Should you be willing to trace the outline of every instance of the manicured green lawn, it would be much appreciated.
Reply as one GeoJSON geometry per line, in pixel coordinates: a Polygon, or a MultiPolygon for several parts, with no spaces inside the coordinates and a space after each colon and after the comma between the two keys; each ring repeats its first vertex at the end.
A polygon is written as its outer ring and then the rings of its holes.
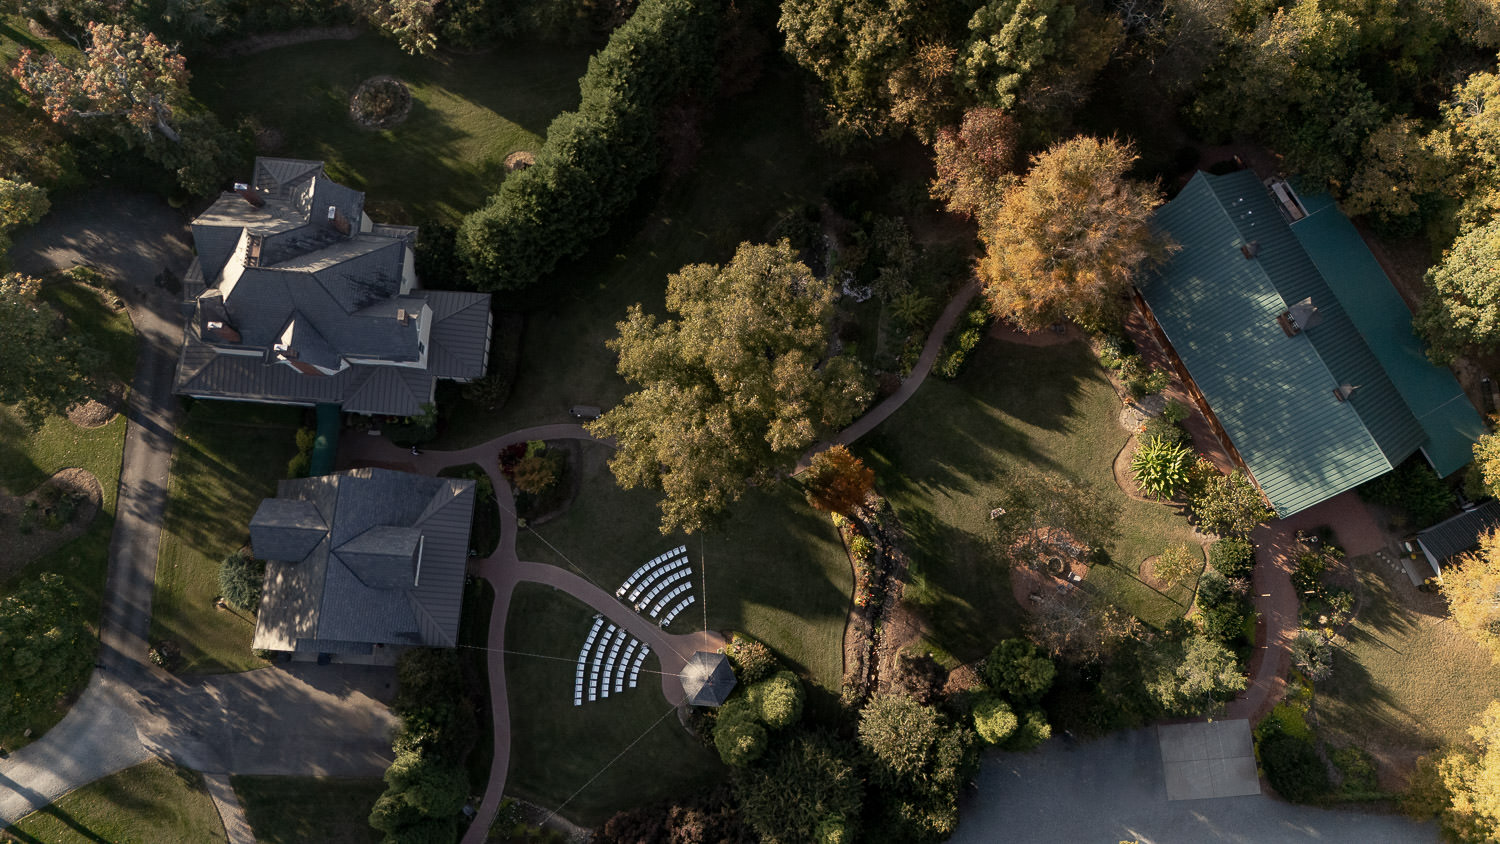
{"type": "MultiPolygon", "coordinates": [[[[673,633],[702,628],[705,602],[709,629],[740,630],[764,641],[814,685],[813,701],[820,706],[838,695],[842,678],[842,639],[852,587],[852,572],[841,541],[827,516],[812,510],[789,483],[750,492],[732,508],[724,526],[690,536],[661,536],[655,492],[619,489],[605,463],[611,451],[605,446],[591,443],[583,448],[582,486],[578,498],[564,516],[521,533],[517,548],[522,559],[555,564],[585,575],[610,593],[639,565],[679,545],[686,545],[694,570],[692,591],[698,598],[671,627],[673,633]]],[[[583,639],[571,643],[575,654],[583,639]]]]}
{"type": "Polygon", "coordinates": [[[575,708],[572,698],[576,657],[592,623],[593,610],[563,593],[538,584],[521,584],[514,593],[506,636],[508,651],[542,656],[507,656],[512,738],[507,794],[557,810],[573,821],[588,826],[600,824],[615,812],[696,789],[721,776],[723,770],[715,755],[685,731],[661,692],[658,660],[648,656],[640,671],[638,687],[575,708]]]}
{"type": "MultiPolygon", "coordinates": [[[[441,448],[463,448],[521,427],[569,420],[568,409],[577,404],[610,407],[629,390],[615,373],[616,357],[604,346],[631,304],[641,303],[648,312],[663,313],[667,276],[692,263],[726,263],[742,241],[764,241],[779,212],[819,196],[826,162],[801,120],[790,117],[801,101],[799,81],[768,72],[756,90],[722,106],[717,118],[709,122],[696,170],[674,186],[633,237],[617,247],[605,242],[585,261],[562,268],[556,277],[523,298],[504,298],[528,309],[519,373],[508,403],[496,413],[472,408],[449,419],[441,448]]],[[[632,221],[623,221],[619,227],[629,230],[632,221]]]]}
{"type": "Polygon", "coordinates": [[[368,814],[385,787],[382,779],[273,776],[232,776],[231,782],[259,844],[302,844],[307,841],[322,844],[377,844],[382,835],[368,825],[368,814]]]}
{"type": "Polygon", "coordinates": [[[50,806],[25,817],[2,834],[28,844],[89,844],[93,842],[111,842],[115,844],[208,844],[225,841],[222,823],[198,773],[159,761],[149,761],[106,778],[71,793],[50,806]]]}
{"type": "Polygon", "coordinates": [[[194,404],[178,429],[159,550],[151,634],[152,640],[173,640],[182,651],[182,673],[210,673],[246,670],[265,664],[250,652],[254,616],[236,609],[218,610],[213,603],[219,592],[217,577],[220,560],[248,542],[248,524],[262,498],[275,495],[277,481],[285,476],[286,463],[295,452],[294,434],[302,409],[227,402],[201,401],[194,404]]]}
{"type": "Polygon", "coordinates": [[[1500,667],[1493,663],[1488,653],[1454,625],[1436,596],[1417,593],[1406,583],[1395,583],[1387,578],[1403,578],[1372,559],[1364,558],[1352,561],[1359,571],[1361,589],[1356,620],[1345,632],[1345,644],[1335,652],[1334,676],[1317,686],[1316,715],[1320,736],[1336,744],[1355,743],[1371,751],[1389,774],[1404,775],[1415,757],[1443,743],[1467,741],[1467,732],[1500,689],[1500,667]]]}
{"type": "MultiPolygon", "coordinates": [[[[484,702],[483,713],[491,713],[488,672],[488,647],[490,618],[494,605],[494,590],[487,580],[476,578],[464,587],[463,602],[458,639],[464,664],[465,680],[470,687],[481,691],[484,702]]],[[[494,754],[493,737],[493,719],[486,714],[478,718],[479,734],[466,762],[472,794],[482,794],[486,788],[494,754]]]]}
{"type": "Polygon", "coordinates": [[[1182,585],[1164,594],[1144,584],[1136,574],[1140,563],[1172,542],[1192,542],[1190,527],[1167,506],[1130,499],[1114,483],[1111,465],[1128,434],[1116,422],[1121,404],[1091,352],[1081,343],[1043,348],[1017,345],[987,338],[976,348],[963,372],[952,382],[930,379],[898,413],[855,447],[878,472],[878,489],[890,498],[907,532],[912,569],[905,597],[927,618],[929,644],[963,662],[981,657],[999,639],[1018,631],[1023,613],[1012,596],[1008,569],[989,542],[988,514],[1010,468],[1026,465],[1057,471],[1097,487],[1122,506],[1117,540],[1108,550],[1112,562],[1092,567],[1085,585],[1149,623],[1159,626],[1187,611],[1191,590],[1182,585]]]}
{"type": "Polygon", "coordinates": [[[508,45],[485,54],[410,57],[389,40],[369,33],[351,41],[323,41],[283,47],[252,55],[196,62],[193,68],[192,92],[229,124],[247,116],[260,127],[280,132],[284,141],[274,155],[325,160],[330,175],[347,185],[367,192],[367,207],[377,220],[390,223],[453,222],[485,201],[503,179],[505,157],[516,150],[539,150],[551,119],[579,103],[578,80],[584,72],[589,50],[579,47],[508,45]],[[393,75],[408,84],[414,99],[408,119],[389,130],[373,131],[358,127],[349,116],[349,97],[362,80],[381,74],[393,75]]]}

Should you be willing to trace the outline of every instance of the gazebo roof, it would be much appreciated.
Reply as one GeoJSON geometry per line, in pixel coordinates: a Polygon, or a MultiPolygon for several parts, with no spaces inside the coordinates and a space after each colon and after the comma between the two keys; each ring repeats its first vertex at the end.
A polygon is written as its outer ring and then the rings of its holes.
{"type": "Polygon", "coordinates": [[[688,703],[695,706],[717,707],[724,703],[737,682],[727,657],[723,654],[699,651],[688,661],[679,675],[688,703]]]}

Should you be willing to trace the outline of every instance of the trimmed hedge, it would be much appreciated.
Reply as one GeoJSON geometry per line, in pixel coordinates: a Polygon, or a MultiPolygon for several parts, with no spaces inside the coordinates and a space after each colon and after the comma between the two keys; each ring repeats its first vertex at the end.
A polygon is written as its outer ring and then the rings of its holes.
{"type": "Polygon", "coordinates": [[[592,58],[582,82],[579,110],[562,114],[549,126],[547,139],[533,166],[510,175],[487,204],[465,218],[457,237],[458,254],[470,265],[470,280],[481,289],[493,290],[526,288],[554,269],[560,259],[579,257],[635,199],[639,186],[659,170],[657,131],[667,107],[688,92],[701,89],[712,74],[721,12],[718,0],[643,0],[628,22],[615,31],[607,46],[592,58]]]}

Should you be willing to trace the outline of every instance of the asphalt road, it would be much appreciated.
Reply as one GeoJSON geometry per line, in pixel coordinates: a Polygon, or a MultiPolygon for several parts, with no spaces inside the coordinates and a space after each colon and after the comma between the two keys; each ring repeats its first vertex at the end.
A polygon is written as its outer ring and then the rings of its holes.
{"type": "Polygon", "coordinates": [[[1145,844],[1436,844],[1440,839],[1435,823],[1417,823],[1405,817],[1296,806],[1266,795],[1167,802],[1157,731],[1151,727],[1069,747],[1056,738],[1036,752],[1025,754],[995,754],[986,758],[975,787],[961,800],[961,822],[952,844],[1108,844],[1136,840],[1145,844]]]}

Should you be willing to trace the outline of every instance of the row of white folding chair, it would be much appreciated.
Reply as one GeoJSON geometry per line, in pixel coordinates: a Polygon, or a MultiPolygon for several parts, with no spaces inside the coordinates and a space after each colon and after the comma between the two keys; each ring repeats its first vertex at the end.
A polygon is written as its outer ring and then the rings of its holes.
{"type": "Polygon", "coordinates": [[[630,575],[617,591],[617,597],[621,596],[634,585],[641,576],[662,561],[685,553],[685,545],[683,545],[657,556],[641,566],[630,575]]]}
{"type": "Polygon", "coordinates": [[[685,555],[677,558],[669,564],[658,566],[646,577],[636,584],[634,588],[626,599],[633,602],[647,589],[652,587],[653,583],[660,584],[660,579],[687,566],[691,560],[685,555]]]}
{"type": "Polygon", "coordinates": [[[591,703],[597,699],[598,682],[601,665],[604,655],[604,642],[614,636],[617,626],[611,623],[604,633],[604,638],[600,646],[594,653],[589,674],[589,686],[588,699],[591,703]]]}
{"type": "Polygon", "coordinates": [[[639,673],[642,665],[650,650],[649,645],[643,645],[637,655],[631,667],[631,671],[629,683],[630,688],[636,688],[639,673]]]}
{"type": "Polygon", "coordinates": [[[574,706],[581,705],[582,701],[584,675],[589,653],[601,628],[605,623],[602,615],[596,615],[589,633],[583,646],[580,650],[576,665],[574,699],[574,706]]]}
{"type": "Polygon", "coordinates": [[[691,587],[691,582],[685,582],[669,592],[654,605],[651,611],[650,615],[653,619],[659,617],[664,607],[670,603],[676,597],[687,590],[691,587]]]}
{"type": "Polygon", "coordinates": [[[690,567],[684,567],[675,573],[658,581],[654,587],[634,605],[637,612],[641,611],[644,607],[649,605],[659,594],[674,583],[690,576],[692,571],[690,567]]]}
{"type": "Polygon", "coordinates": [[[675,606],[672,609],[663,619],[660,623],[660,627],[664,628],[671,624],[680,612],[695,601],[694,595],[688,595],[685,599],[675,606]]]}
{"type": "Polygon", "coordinates": [[[617,694],[621,692],[625,683],[627,674],[634,652],[641,643],[638,639],[631,638],[630,642],[620,660],[618,670],[615,675],[615,681],[614,692],[617,694]]]}
{"type": "Polygon", "coordinates": [[[610,653],[606,660],[602,677],[600,692],[600,697],[608,697],[610,692],[611,679],[615,671],[615,660],[624,641],[627,632],[621,628],[615,636],[611,645],[610,653]]]}

